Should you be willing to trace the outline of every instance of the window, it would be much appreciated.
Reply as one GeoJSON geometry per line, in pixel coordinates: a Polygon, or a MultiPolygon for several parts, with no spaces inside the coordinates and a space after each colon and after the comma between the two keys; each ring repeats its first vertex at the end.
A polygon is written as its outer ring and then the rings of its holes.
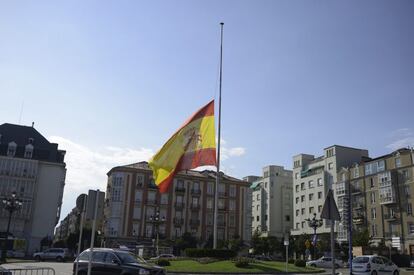
{"type": "Polygon", "coordinates": [[[371,197],[370,195],[371,199],[371,204],[375,203],[376,199],[375,192],[371,192],[371,197]]]}
{"type": "Polygon", "coordinates": [[[301,224],[301,227],[304,228],[305,228],[305,224],[304,220],[301,224]]]}
{"type": "Polygon", "coordinates": [[[373,188],[375,187],[374,179],[372,178],[368,179],[370,180],[370,187],[373,188]]]}
{"type": "Polygon", "coordinates": [[[299,203],[299,197],[296,197],[296,204],[299,203]]]}
{"type": "Polygon", "coordinates": [[[299,210],[297,208],[296,212],[296,216],[299,216],[299,210]]]}
{"type": "Polygon", "coordinates": [[[296,185],[295,188],[296,188],[296,192],[299,192],[299,185],[296,185]]]}
{"type": "Polygon", "coordinates": [[[299,229],[299,223],[296,223],[296,229],[299,229]]]}
{"type": "Polygon", "coordinates": [[[207,209],[213,209],[213,199],[211,198],[207,198],[207,209]]]}
{"type": "Polygon", "coordinates": [[[371,208],[371,217],[372,219],[376,219],[376,208],[371,208]]]}
{"type": "Polygon", "coordinates": [[[318,192],[318,199],[321,199],[322,197],[322,192],[318,192]]]}
{"type": "Polygon", "coordinates": [[[328,169],[331,170],[333,169],[333,163],[331,162],[329,163],[328,164],[328,169]]]}
{"type": "Polygon", "coordinates": [[[360,167],[356,166],[353,171],[354,173],[354,178],[360,177],[359,176],[359,168],[360,167]]]}
{"type": "Polygon", "coordinates": [[[256,208],[257,211],[259,211],[259,209],[260,205],[257,205],[256,208]]]}
{"type": "Polygon", "coordinates": [[[229,200],[229,210],[235,210],[236,208],[236,201],[234,200],[229,200]]]}
{"type": "Polygon", "coordinates": [[[301,184],[301,190],[305,190],[305,184],[303,181],[301,184]]]}
{"type": "Polygon", "coordinates": [[[320,213],[322,209],[322,205],[319,205],[318,208],[318,213],[320,213]]]}
{"type": "Polygon", "coordinates": [[[412,204],[411,203],[407,203],[407,215],[412,215],[413,214],[412,209],[412,204]]]}
{"type": "Polygon", "coordinates": [[[308,183],[309,188],[313,188],[314,187],[314,183],[313,180],[310,180],[308,183]]]}
{"type": "Polygon", "coordinates": [[[401,167],[401,160],[398,156],[396,159],[395,157],[395,166],[396,168],[401,167]]]}
{"type": "Polygon", "coordinates": [[[232,197],[236,197],[236,186],[232,185],[230,185],[229,190],[229,196],[232,197]]]}
{"type": "Polygon", "coordinates": [[[257,201],[261,200],[260,199],[260,194],[257,194],[256,197],[257,201]]]}
{"type": "Polygon", "coordinates": [[[318,178],[317,180],[317,184],[318,186],[322,186],[323,185],[322,180],[322,178],[318,178]]]}
{"type": "Polygon", "coordinates": [[[267,182],[265,182],[265,188],[267,188],[267,182]]]}
{"type": "Polygon", "coordinates": [[[165,194],[161,194],[161,198],[160,200],[161,204],[165,204],[164,205],[168,204],[168,198],[169,200],[168,195],[170,194],[166,193],[163,193],[165,194]]]}
{"type": "Polygon", "coordinates": [[[143,185],[143,180],[144,182],[143,175],[141,175],[137,174],[136,177],[136,187],[142,187],[143,185]]]}
{"type": "Polygon", "coordinates": [[[142,199],[142,191],[140,190],[138,191],[136,191],[135,194],[135,203],[139,203],[137,204],[141,203],[142,199]]]}
{"type": "Polygon", "coordinates": [[[310,194],[309,195],[309,200],[312,201],[313,199],[314,194],[312,193],[310,194]]]}
{"type": "Polygon", "coordinates": [[[34,148],[32,144],[29,144],[25,146],[25,150],[24,157],[25,158],[31,159],[33,154],[33,150],[34,148]]]}
{"type": "Polygon", "coordinates": [[[301,210],[301,214],[304,215],[305,213],[305,208],[302,208],[301,210]]]}
{"type": "Polygon", "coordinates": [[[408,223],[408,230],[409,234],[414,234],[414,223],[408,223]]]}
{"type": "Polygon", "coordinates": [[[338,183],[336,189],[336,195],[344,195],[345,193],[345,182],[340,182],[342,183],[338,183]]]}
{"type": "Polygon", "coordinates": [[[14,142],[10,142],[8,145],[8,147],[7,156],[12,157],[14,157],[16,152],[17,144],[14,142]]]}
{"type": "Polygon", "coordinates": [[[256,218],[256,221],[260,221],[260,217],[259,214],[256,218]]]}
{"type": "Polygon", "coordinates": [[[314,212],[314,207],[310,207],[309,210],[309,214],[315,213],[314,212]]]}
{"type": "Polygon", "coordinates": [[[377,236],[377,225],[376,224],[372,224],[371,227],[372,235],[373,237],[377,236]]]}
{"type": "Polygon", "coordinates": [[[212,195],[214,194],[214,184],[210,182],[208,183],[207,184],[207,194],[212,195]]]}
{"type": "Polygon", "coordinates": [[[299,173],[295,173],[295,179],[298,179],[299,175],[299,173]]]}
{"type": "Polygon", "coordinates": [[[301,198],[301,202],[304,202],[305,200],[305,195],[302,195],[301,198]]]}
{"type": "Polygon", "coordinates": [[[405,185],[404,188],[404,193],[407,198],[409,198],[411,194],[410,186],[409,185],[405,185]]]}
{"type": "Polygon", "coordinates": [[[288,215],[285,216],[285,221],[290,221],[290,216],[288,215]]]}
{"type": "Polygon", "coordinates": [[[229,215],[229,226],[230,226],[234,227],[236,223],[235,221],[236,219],[235,220],[235,215],[229,215]]]}
{"type": "Polygon", "coordinates": [[[269,220],[268,219],[268,215],[265,215],[264,218],[265,221],[269,220]]]}

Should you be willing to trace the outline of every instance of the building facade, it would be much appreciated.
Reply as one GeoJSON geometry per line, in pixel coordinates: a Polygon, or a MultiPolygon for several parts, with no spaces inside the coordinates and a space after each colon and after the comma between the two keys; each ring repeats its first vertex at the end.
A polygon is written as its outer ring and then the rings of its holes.
{"type": "Polygon", "coordinates": [[[263,168],[262,176],[256,179],[251,185],[252,193],[252,233],[257,232],[263,236],[273,236],[283,238],[290,233],[293,223],[293,206],[292,171],[284,169],[282,166],[271,165],[263,168]]]}
{"type": "MultiPolygon", "coordinates": [[[[216,172],[206,170],[201,172],[190,170],[178,173],[174,179],[169,191],[163,194],[159,193],[152,178],[152,172],[145,161],[134,164],[112,168],[108,173],[108,177],[104,216],[104,233],[107,245],[112,243],[133,242],[138,243],[154,239],[157,230],[161,238],[173,240],[181,237],[183,233],[188,232],[202,242],[206,242],[213,236],[214,202],[216,172]],[[158,211],[161,222],[154,222],[154,217],[158,211]]],[[[250,223],[251,215],[251,209],[246,202],[249,198],[249,183],[244,181],[222,174],[218,192],[219,193],[217,222],[218,226],[218,240],[225,240],[238,237],[249,242],[251,235],[250,223]]]]}
{"type": "MultiPolygon", "coordinates": [[[[316,158],[312,155],[304,154],[300,154],[293,157],[293,191],[294,195],[293,208],[294,213],[292,235],[299,235],[304,233],[309,234],[313,234],[313,229],[308,226],[307,219],[312,219],[316,213],[318,219],[319,217],[329,188],[335,189],[335,183],[338,177],[338,170],[342,167],[349,166],[356,162],[361,162],[363,159],[368,158],[368,151],[366,150],[347,147],[337,145],[333,145],[324,149],[324,155],[316,158]]],[[[330,224],[326,219],[321,227],[318,229],[317,233],[330,233],[330,224]]]]}
{"type": "MultiPolygon", "coordinates": [[[[40,240],[46,237],[53,238],[54,229],[60,217],[66,170],[64,161],[65,151],[59,150],[57,144],[51,143],[32,127],[7,124],[0,125],[0,194],[2,198],[10,197],[12,192],[16,192],[18,198],[23,204],[21,209],[13,213],[10,230],[14,237],[26,240],[26,253],[31,253],[40,249],[40,240]]],[[[6,232],[9,213],[2,207],[0,211],[0,231],[6,232]]]]}
{"type": "Polygon", "coordinates": [[[404,253],[414,256],[414,218],[413,214],[414,182],[413,149],[399,149],[389,154],[373,159],[367,159],[363,161],[341,169],[338,174],[338,179],[336,185],[336,191],[338,207],[342,214],[342,222],[338,227],[338,239],[347,242],[349,223],[355,233],[367,228],[373,244],[384,241],[387,246],[392,245],[404,253]],[[352,212],[351,220],[349,220],[348,210],[352,212]]]}

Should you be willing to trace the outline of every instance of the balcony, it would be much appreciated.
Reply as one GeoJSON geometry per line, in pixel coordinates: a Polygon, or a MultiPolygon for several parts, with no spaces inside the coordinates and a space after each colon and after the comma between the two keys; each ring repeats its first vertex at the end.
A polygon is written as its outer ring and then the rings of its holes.
{"type": "Polygon", "coordinates": [[[192,226],[196,227],[200,225],[200,220],[198,219],[190,219],[190,226],[192,226]]]}
{"type": "Polygon", "coordinates": [[[200,196],[201,194],[201,190],[199,189],[191,189],[191,194],[194,196],[200,196]]]}
{"type": "Polygon", "coordinates": [[[364,224],[365,220],[365,217],[362,215],[357,215],[357,216],[353,218],[353,223],[358,225],[359,224],[364,224]]]}
{"type": "Polygon", "coordinates": [[[227,197],[227,192],[218,192],[219,197],[227,197]]]}
{"type": "Polygon", "coordinates": [[[183,209],[184,207],[184,203],[182,202],[175,202],[175,204],[174,205],[177,210],[183,209]]]}
{"type": "Polygon", "coordinates": [[[179,226],[183,225],[184,221],[182,218],[174,218],[173,221],[175,226],[179,226]]]}
{"type": "Polygon", "coordinates": [[[390,213],[386,213],[385,215],[384,213],[384,220],[389,221],[387,222],[399,221],[399,215],[395,213],[391,214],[390,213]]]}
{"type": "Polygon", "coordinates": [[[386,205],[387,204],[392,204],[396,203],[396,197],[392,195],[382,196],[380,194],[380,204],[386,205]]]}
{"type": "Polygon", "coordinates": [[[146,202],[146,204],[149,205],[155,205],[156,203],[156,199],[148,199],[147,197],[146,202]]]}
{"type": "Polygon", "coordinates": [[[175,188],[175,192],[178,193],[185,193],[185,187],[181,186],[176,186],[175,188]]]}
{"type": "Polygon", "coordinates": [[[194,210],[199,210],[200,208],[200,204],[196,203],[198,204],[193,204],[192,202],[191,207],[191,209],[194,210]]]}

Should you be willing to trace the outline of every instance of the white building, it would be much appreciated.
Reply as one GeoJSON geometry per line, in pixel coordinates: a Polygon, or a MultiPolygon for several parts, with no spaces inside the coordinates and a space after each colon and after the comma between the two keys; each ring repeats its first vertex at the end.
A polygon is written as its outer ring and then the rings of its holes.
{"type": "Polygon", "coordinates": [[[281,166],[270,165],[263,168],[263,172],[262,177],[256,179],[251,185],[252,193],[252,234],[256,231],[260,233],[263,236],[274,236],[282,238],[292,230],[293,221],[292,196],[293,195],[292,186],[292,170],[286,170],[281,166]]]}
{"type": "MultiPolygon", "coordinates": [[[[356,162],[360,162],[363,158],[368,157],[368,151],[366,150],[334,145],[324,149],[324,155],[316,158],[312,155],[304,154],[300,154],[293,157],[294,166],[293,171],[293,187],[294,199],[293,203],[294,213],[294,227],[291,231],[292,235],[299,235],[304,233],[309,234],[313,234],[313,229],[308,226],[306,219],[312,219],[316,213],[316,218],[320,218],[320,214],[328,191],[334,184],[337,179],[337,173],[341,167],[349,166],[356,162]]],[[[326,233],[330,232],[330,224],[325,220],[321,228],[318,229],[317,233],[326,233]]]]}
{"type": "MultiPolygon", "coordinates": [[[[0,194],[2,198],[10,197],[12,192],[16,192],[18,199],[23,202],[22,208],[13,213],[10,226],[10,233],[16,238],[26,240],[26,253],[31,253],[40,249],[40,242],[44,237],[53,238],[54,229],[60,217],[66,170],[64,161],[65,151],[58,150],[58,145],[51,143],[32,127],[9,124],[1,124],[0,129],[0,194]]],[[[0,215],[0,232],[6,232],[9,213],[1,206],[0,215]]]]}

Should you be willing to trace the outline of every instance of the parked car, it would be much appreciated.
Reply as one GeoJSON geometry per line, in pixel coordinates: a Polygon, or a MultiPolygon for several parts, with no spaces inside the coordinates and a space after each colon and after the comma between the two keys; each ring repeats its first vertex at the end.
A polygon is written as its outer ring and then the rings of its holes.
{"type": "Polygon", "coordinates": [[[73,257],[72,256],[68,249],[64,248],[51,248],[41,252],[37,252],[33,254],[33,258],[38,261],[49,260],[55,260],[61,262],[69,259],[73,257]]]}
{"type": "Polygon", "coordinates": [[[175,259],[176,257],[175,255],[171,254],[161,254],[158,256],[150,258],[150,260],[157,260],[161,258],[168,259],[175,259]]]}
{"type": "MultiPolygon", "coordinates": [[[[92,275],[115,274],[135,274],[162,275],[166,274],[165,270],[158,266],[147,263],[144,259],[129,252],[117,249],[103,248],[94,248],[92,256],[92,262],[91,273],[92,275]]],[[[75,275],[77,262],[78,262],[78,275],[87,275],[88,263],[91,251],[87,249],[80,254],[78,258],[75,259],[73,267],[73,271],[75,275]]]]}
{"type": "MultiPolygon", "coordinates": [[[[324,256],[320,258],[319,259],[306,262],[306,265],[309,266],[315,267],[328,268],[332,267],[332,257],[326,257],[324,256]]],[[[344,267],[344,265],[343,261],[339,259],[335,259],[334,263],[336,268],[344,267]]]]}
{"type": "MultiPolygon", "coordinates": [[[[7,257],[14,258],[23,258],[25,257],[25,253],[23,251],[9,250],[7,252],[7,257]]],[[[0,273],[1,275],[1,271],[0,273]]]]}
{"type": "Polygon", "coordinates": [[[365,255],[363,256],[359,256],[354,258],[352,262],[353,275],[398,275],[399,271],[398,267],[393,262],[386,258],[381,256],[369,255],[365,255]]]}

